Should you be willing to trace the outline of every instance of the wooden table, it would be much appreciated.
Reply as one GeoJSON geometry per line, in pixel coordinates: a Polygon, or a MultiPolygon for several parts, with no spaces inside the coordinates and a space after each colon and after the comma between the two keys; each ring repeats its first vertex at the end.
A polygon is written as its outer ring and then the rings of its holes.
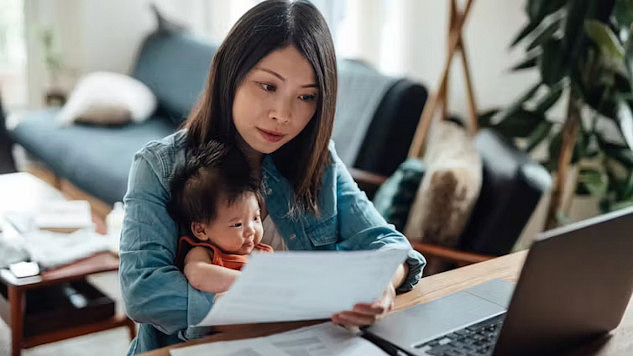
{"type": "MultiPolygon", "coordinates": [[[[527,252],[523,251],[465,267],[423,278],[421,282],[410,292],[397,296],[395,311],[419,304],[428,302],[446,295],[492,279],[501,279],[516,283],[527,252]]],[[[155,350],[141,355],[145,356],[169,356],[169,349],[204,343],[264,336],[314,324],[322,321],[305,322],[254,324],[217,328],[222,332],[211,336],[181,344],[155,350]]],[[[630,301],[622,322],[619,327],[604,338],[586,343],[580,348],[572,352],[569,356],[584,355],[633,355],[633,302],[630,301]]]]}
{"type": "MultiPolygon", "coordinates": [[[[104,252],[59,268],[49,269],[38,276],[23,278],[17,278],[6,269],[0,269],[0,283],[7,289],[7,299],[0,295],[0,317],[11,327],[12,355],[20,355],[21,349],[30,347],[118,327],[128,327],[131,339],[135,336],[135,325],[126,315],[116,314],[111,318],[97,322],[36,335],[24,337],[24,328],[25,294],[27,290],[85,279],[88,275],[118,270],[119,258],[110,252],[104,252]]],[[[65,199],[58,191],[28,173],[16,173],[14,174],[0,175],[0,214],[9,209],[22,210],[35,208],[44,201],[56,199],[65,199]]]]}

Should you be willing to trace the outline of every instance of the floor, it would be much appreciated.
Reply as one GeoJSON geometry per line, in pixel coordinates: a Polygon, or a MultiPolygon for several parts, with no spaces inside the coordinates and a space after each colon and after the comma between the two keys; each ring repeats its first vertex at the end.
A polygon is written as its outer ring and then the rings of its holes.
{"type": "MultiPolygon", "coordinates": [[[[87,335],[55,343],[47,344],[29,349],[23,350],[22,356],[46,356],[53,355],[76,356],[82,355],[99,356],[126,355],[129,343],[129,336],[126,328],[119,328],[111,330],[87,335]]],[[[102,291],[117,301],[117,307],[122,308],[121,294],[116,271],[92,276],[89,278],[90,282],[102,291]]],[[[10,350],[11,334],[8,326],[0,320],[0,356],[10,356],[10,350]]]]}
{"type": "MultiPolygon", "coordinates": [[[[100,356],[126,355],[130,341],[127,328],[119,328],[70,339],[54,343],[43,345],[22,351],[22,356],[47,356],[52,355],[75,356],[83,355],[100,356]]],[[[108,272],[89,277],[90,282],[117,302],[118,312],[123,312],[123,304],[119,285],[117,272],[108,272]]],[[[0,356],[9,356],[11,351],[11,335],[9,327],[0,318],[0,356]]],[[[22,154],[13,152],[16,165],[25,167],[29,165],[28,159],[22,154]]]]}

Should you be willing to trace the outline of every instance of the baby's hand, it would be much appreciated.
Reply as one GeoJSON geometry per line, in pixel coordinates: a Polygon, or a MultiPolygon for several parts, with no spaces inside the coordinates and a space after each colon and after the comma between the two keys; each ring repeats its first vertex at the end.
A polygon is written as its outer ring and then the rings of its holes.
{"type": "Polygon", "coordinates": [[[220,293],[216,293],[214,297],[214,302],[216,302],[219,298],[223,297],[226,293],[227,292],[218,292],[220,293]]]}
{"type": "Polygon", "coordinates": [[[256,248],[253,251],[253,252],[258,253],[273,253],[274,251],[266,249],[262,249],[256,248]]]}

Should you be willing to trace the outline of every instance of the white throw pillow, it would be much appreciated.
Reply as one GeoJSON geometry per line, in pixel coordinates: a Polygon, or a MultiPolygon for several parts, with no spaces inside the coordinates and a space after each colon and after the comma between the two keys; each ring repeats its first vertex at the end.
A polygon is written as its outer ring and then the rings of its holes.
{"type": "Polygon", "coordinates": [[[157,107],[157,100],[153,93],[140,81],[122,74],[107,72],[94,72],[83,77],[78,83],[72,92],[69,99],[58,114],[56,119],[59,126],[67,126],[79,121],[88,123],[109,125],[122,124],[132,121],[138,123],[148,119],[157,107]]]}
{"type": "Polygon", "coordinates": [[[472,137],[467,131],[456,124],[445,120],[436,123],[430,135],[429,145],[424,158],[427,168],[410,211],[404,233],[409,238],[416,241],[429,242],[451,247],[457,245],[458,239],[465,228],[475,204],[479,196],[483,178],[483,164],[472,137]]]}

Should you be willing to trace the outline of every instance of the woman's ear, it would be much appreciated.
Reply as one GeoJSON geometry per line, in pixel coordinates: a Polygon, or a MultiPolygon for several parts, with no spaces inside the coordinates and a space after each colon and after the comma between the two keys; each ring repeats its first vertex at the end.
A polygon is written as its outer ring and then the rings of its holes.
{"type": "Polygon", "coordinates": [[[190,227],[193,234],[197,239],[205,241],[209,239],[209,237],[207,234],[206,228],[207,228],[206,224],[199,222],[191,222],[191,226],[190,227]]]}

